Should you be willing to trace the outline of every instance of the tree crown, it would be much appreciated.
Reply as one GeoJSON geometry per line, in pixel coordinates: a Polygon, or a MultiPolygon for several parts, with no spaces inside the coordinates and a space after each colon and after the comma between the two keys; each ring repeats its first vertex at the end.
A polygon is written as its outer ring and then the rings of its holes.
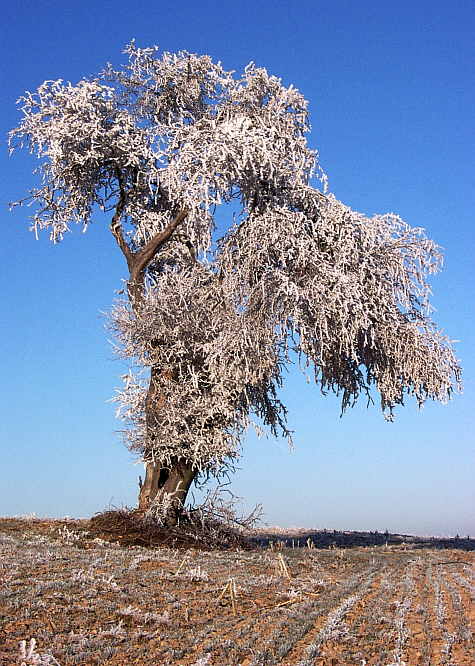
{"type": "Polygon", "coordinates": [[[376,387],[386,416],[410,393],[421,406],[427,398],[444,401],[460,386],[460,369],[448,339],[436,327],[430,317],[428,276],[441,266],[441,252],[420,228],[412,228],[393,213],[366,218],[326,193],[326,179],[305,137],[309,130],[307,102],[299,91],[251,63],[238,78],[207,57],[183,52],[158,56],[156,48],[140,49],[133,42],[126,48],[129,64],[117,70],[110,65],[96,78],[73,84],[50,80],[22,98],[22,121],[11,134],[12,148],[25,141],[41,160],[41,185],[29,192],[34,204],[33,229],[49,229],[53,242],[60,241],[73,222],[88,226],[95,207],[113,213],[111,229],[130,267],[129,300],[116,305],[111,317],[125,355],[152,369],[152,381],[166,406],[152,424],[147,415],[148,390],[129,375],[119,396],[122,412],[134,425],[127,435],[130,446],[146,456],[170,461],[179,451],[203,470],[218,466],[234,455],[251,412],[255,411],[272,431],[288,434],[285,407],[277,396],[284,370],[298,354],[302,368],[310,369],[320,389],[341,394],[343,410],[376,387]],[[216,241],[216,212],[220,204],[237,200],[240,212],[216,241]],[[312,184],[315,176],[324,184],[323,192],[312,184]]]}

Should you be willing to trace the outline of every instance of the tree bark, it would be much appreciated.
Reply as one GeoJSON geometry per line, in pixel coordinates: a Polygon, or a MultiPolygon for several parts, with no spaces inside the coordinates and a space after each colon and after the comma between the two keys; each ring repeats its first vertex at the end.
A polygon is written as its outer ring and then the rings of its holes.
{"type": "Polygon", "coordinates": [[[146,513],[154,503],[159,503],[167,496],[170,501],[167,505],[169,508],[164,520],[166,526],[172,526],[176,524],[190,487],[197,473],[191,464],[182,459],[174,459],[169,467],[164,467],[158,462],[150,461],[146,463],[146,473],[144,482],[140,490],[138,508],[140,512],[146,513]]]}
{"type": "MultiPolygon", "coordinates": [[[[139,512],[146,513],[155,504],[159,504],[161,500],[167,499],[168,512],[164,519],[166,526],[172,526],[176,524],[190,487],[198,471],[186,459],[177,456],[171,460],[169,466],[158,460],[145,462],[146,470],[145,479],[140,489],[138,507],[139,512]]],[[[177,381],[176,373],[169,369],[153,366],[151,370],[150,384],[148,389],[145,407],[147,430],[152,438],[160,427],[160,417],[162,410],[166,408],[166,396],[163,390],[163,378],[172,383],[177,381]]]]}

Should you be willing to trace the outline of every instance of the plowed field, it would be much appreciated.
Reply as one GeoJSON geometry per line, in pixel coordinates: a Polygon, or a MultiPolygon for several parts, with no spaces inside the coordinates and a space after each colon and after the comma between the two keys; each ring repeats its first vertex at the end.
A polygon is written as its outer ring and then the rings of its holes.
{"type": "Polygon", "coordinates": [[[0,520],[0,663],[6,666],[24,664],[127,666],[133,664],[163,666],[176,664],[185,666],[332,665],[446,665],[473,666],[475,659],[473,635],[474,554],[456,550],[409,550],[380,547],[322,550],[311,548],[212,552],[161,548],[123,547],[90,537],[83,522],[0,520]]]}

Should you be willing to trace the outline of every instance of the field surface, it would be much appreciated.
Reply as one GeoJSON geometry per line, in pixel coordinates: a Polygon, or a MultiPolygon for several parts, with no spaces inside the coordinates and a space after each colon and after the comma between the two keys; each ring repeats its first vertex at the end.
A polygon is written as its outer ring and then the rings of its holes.
{"type": "Polygon", "coordinates": [[[247,551],[208,551],[189,549],[126,547],[90,535],[87,521],[53,521],[0,519],[0,664],[128,666],[134,664],[155,666],[180,665],[186,666],[333,665],[445,665],[474,666],[475,658],[473,635],[474,553],[460,550],[407,550],[402,545],[344,549],[270,548],[247,551]]]}

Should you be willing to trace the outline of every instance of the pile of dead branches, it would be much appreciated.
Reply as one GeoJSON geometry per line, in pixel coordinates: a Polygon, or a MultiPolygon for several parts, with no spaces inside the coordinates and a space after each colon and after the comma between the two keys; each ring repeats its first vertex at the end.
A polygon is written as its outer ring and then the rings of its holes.
{"type": "Polygon", "coordinates": [[[260,506],[246,517],[237,517],[233,501],[223,501],[219,494],[215,492],[208,495],[202,505],[184,508],[181,512],[176,526],[163,526],[157,518],[152,515],[145,515],[135,509],[124,508],[108,510],[97,514],[90,519],[88,528],[91,535],[127,546],[135,545],[149,547],[165,546],[172,548],[188,548],[193,547],[206,550],[233,549],[250,549],[255,547],[251,540],[252,526],[260,518],[260,506]]]}

